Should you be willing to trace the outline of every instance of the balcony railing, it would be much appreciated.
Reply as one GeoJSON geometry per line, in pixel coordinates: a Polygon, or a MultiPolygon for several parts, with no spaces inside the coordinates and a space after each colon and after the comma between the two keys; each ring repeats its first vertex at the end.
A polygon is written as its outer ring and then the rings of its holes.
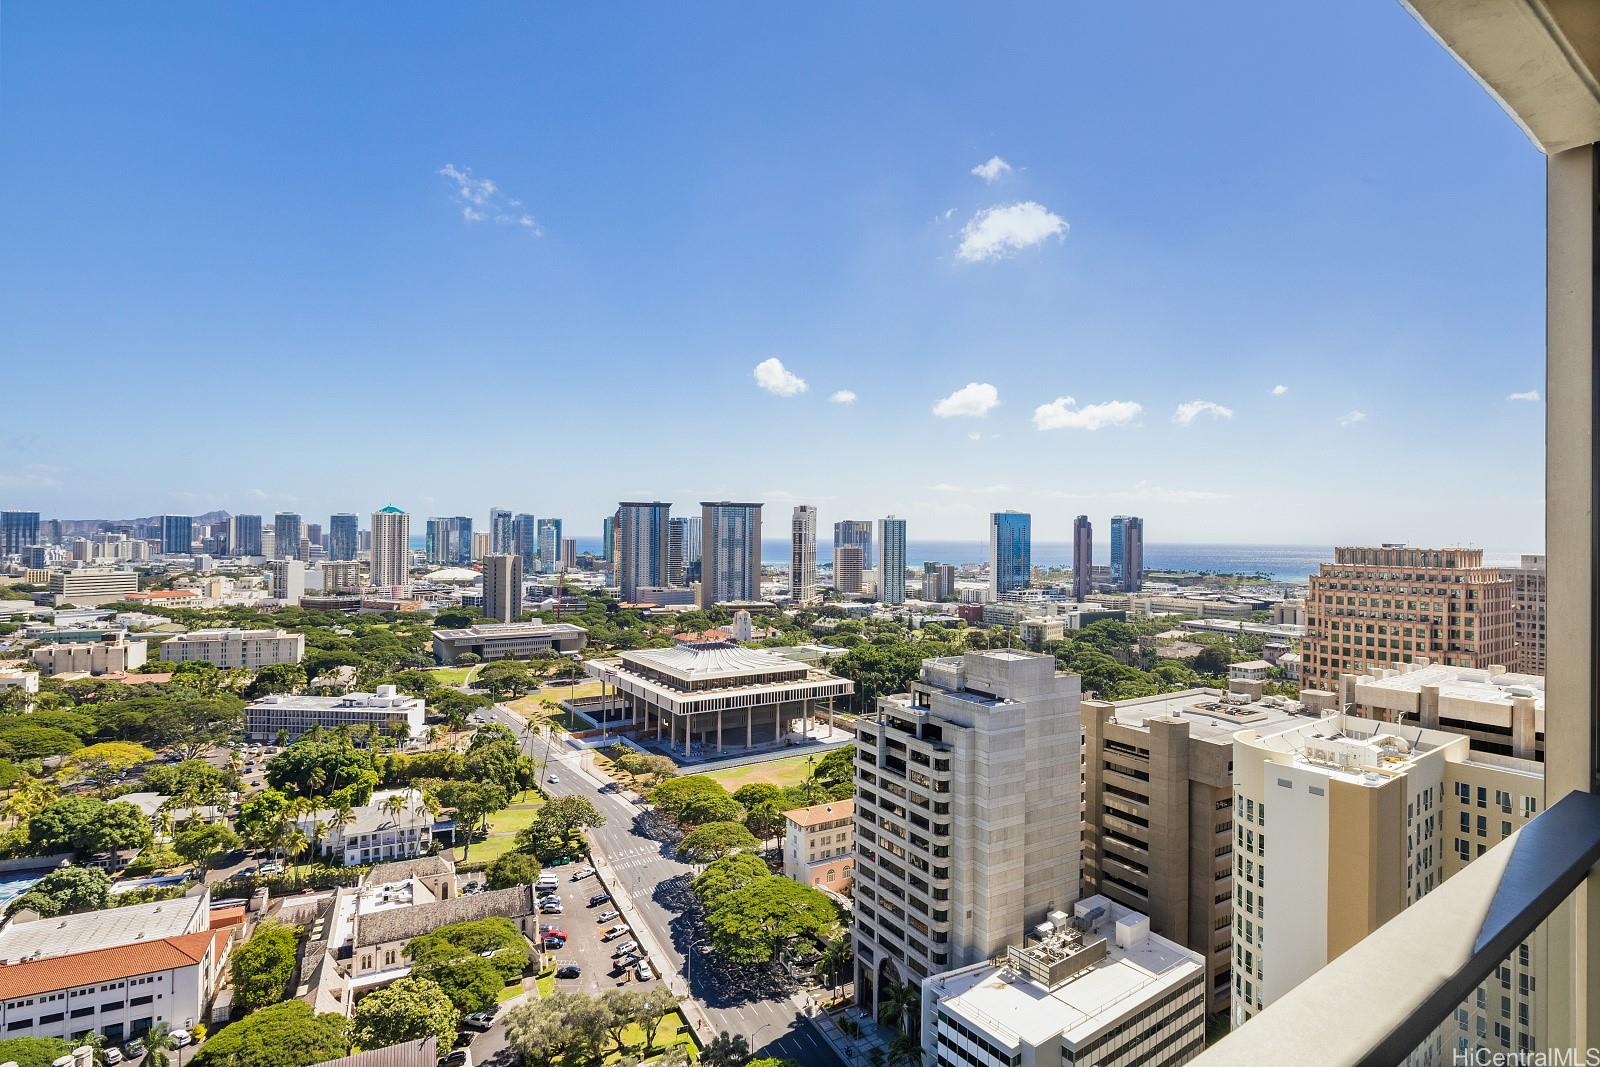
{"type": "Polygon", "coordinates": [[[1440,1026],[1584,882],[1600,859],[1600,794],[1573,792],[1291,990],[1193,1062],[1211,1067],[1248,1063],[1300,1063],[1307,1049],[1316,1049],[1316,1063],[1393,1066],[1437,1038],[1440,1026]]]}

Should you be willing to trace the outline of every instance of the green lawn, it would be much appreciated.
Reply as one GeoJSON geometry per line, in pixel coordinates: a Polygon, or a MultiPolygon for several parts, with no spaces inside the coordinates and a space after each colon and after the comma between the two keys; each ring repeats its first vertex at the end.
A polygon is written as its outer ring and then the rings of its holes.
{"type": "MultiPolygon", "coordinates": [[[[796,756],[708,772],[708,776],[718,781],[731,793],[746,785],[757,783],[767,783],[783,788],[801,784],[809,777],[818,757],[805,755],[796,756]]],[[[685,773],[696,773],[691,769],[687,769],[685,773]]]]}
{"type": "MultiPolygon", "coordinates": [[[[657,1030],[655,1044],[648,1054],[652,1056],[661,1054],[671,1047],[680,1045],[685,1046],[691,1059],[697,1058],[699,1050],[682,1011],[675,1011],[664,1019],[657,1030]]],[[[635,1023],[623,1031],[623,1048],[610,1047],[603,1057],[603,1064],[612,1064],[621,1060],[625,1049],[640,1049],[645,1037],[643,1028],[635,1023]]]]}
{"type": "Polygon", "coordinates": [[[476,673],[482,665],[473,665],[469,667],[441,667],[432,669],[429,673],[442,685],[465,685],[476,673]]]}
{"type": "MultiPolygon", "coordinates": [[[[535,794],[529,793],[527,803],[517,803],[490,816],[488,837],[480,842],[474,842],[467,858],[473,861],[489,862],[512,850],[516,833],[530,824],[543,802],[535,794]]],[[[456,859],[460,861],[462,849],[457,848],[454,852],[456,859]]]]}

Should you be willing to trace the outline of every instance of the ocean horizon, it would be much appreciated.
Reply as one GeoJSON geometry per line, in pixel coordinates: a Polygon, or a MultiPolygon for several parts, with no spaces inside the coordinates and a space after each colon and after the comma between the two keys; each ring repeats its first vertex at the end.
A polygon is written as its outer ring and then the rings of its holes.
{"type": "MultiPolygon", "coordinates": [[[[1225,543],[1145,543],[1145,569],[1233,574],[1260,575],[1279,582],[1301,582],[1333,557],[1333,546],[1225,543]]],[[[988,542],[973,540],[907,540],[907,565],[915,568],[930,561],[958,565],[983,563],[988,557],[988,542]]],[[[1038,567],[1070,567],[1072,563],[1072,542],[1034,542],[1032,563],[1038,567]]],[[[789,541],[785,539],[762,539],[762,563],[777,566],[789,563],[789,541]]],[[[1492,565],[1516,565],[1519,552],[1485,549],[1485,563],[1492,565]]],[[[600,537],[577,537],[578,552],[600,553],[603,545],[600,537]]],[[[817,563],[832,564],[832,538],[818,542],[817,563]]],[[[1094,559],[1101,564],[1109,561],[1109,544],[1094,545],[1094,559]]],[[[413,547],[421,548],[425,539],[413,537],[413,547]]]]}

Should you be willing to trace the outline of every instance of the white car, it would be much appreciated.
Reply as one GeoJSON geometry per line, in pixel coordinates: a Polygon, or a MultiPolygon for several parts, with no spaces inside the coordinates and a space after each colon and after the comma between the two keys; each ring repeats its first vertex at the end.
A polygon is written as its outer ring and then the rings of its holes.
{"type": "Polygon", "coordinates": [[[190,1031],[183,1029],[175,1029],[169,1032],[169,1036],[175,1047],[181,1048],[190,1045],[193,1039],[190,1031]]]}
{"type": "Polygon", "coordinates": [[[642,982],[652,980],[655,976],[651,964],[647,959],[642,959],[637,962],[635,969],[638,980],[642,982]]]}
{"type": "Polygon", "coordinates": [[[556,774],[552,774],[548,776],[548,782],[551,784],[560,784],[560,777],[556,774]]]}

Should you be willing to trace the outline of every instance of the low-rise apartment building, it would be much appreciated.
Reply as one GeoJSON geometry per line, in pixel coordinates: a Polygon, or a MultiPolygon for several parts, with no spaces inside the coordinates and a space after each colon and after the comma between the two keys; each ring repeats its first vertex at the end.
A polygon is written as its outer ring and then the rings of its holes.
{"type": "Polygon", "coordinates": [[[486,661],[503,658],[525,659],[538,652],[553,652],[565,655],[579,653],[586,646],[588,633],[583,627],[568,623],[546,623],[536,618],[525,622],[487,623],[464,628],[435,630],[432,634],[435,660],[442,665],[454,664],[464,654],[471,653],[486,661]]]}
{"type": "Polygon", "coordinates": [[[888,988],[989,959],[1022,937],[1027,919],[1068,907],[1078,898],[1081,824],[1079,676],[1057,671],[1053,657],[1008,649],[925,660],[908,693],[885,697],[857,723],[854,869],[856,989],[857,1003],[875,1008],[888,988]]]}
{"type": "Polygon", "coordinates": [[[47,677],[70,673],[84,673],[95,675],[126,673],[137,669],[148,660],[148,647],[145,639],[131,639],[123,631],[105,633],[94,640],[61,642],[44,645],[34,649],[31,654],[32,661],[47,677]]]}
{"type": "Polygon", "coordinates": [[[1151,931],[1148,918],[1103,897],[1089,897],[1074,904],[1071,917],[1059,909],[1005,951],[1003,957],[928,978],[922,983],[921,1040],[925,1063],[938,1067],[1069,1067],[1074,1064],[1164,1066],[1186,1063],[1205,1047],[1205,967],[1201,956],[1151,931]]]}
{"type": "Polygon", "coordinates": [[[841,893],[845,892],[850,883],[853,866],[853,824],[854,802],[849,799],[822,803],[785,812],[784,875],[795,881],[841,893]]]}
{"type": "Polygon", "coordinates": [[[399,693],[394,685],[380,685],[374,693],[356,693],[332,696],[272,694],[252,702],[246,709],[246,734],[251,741],[272,743],[281,734],[291,743],[312,727],[334,730],[344,727],[354,727],[407,740],[421,737],[424,731],[425,700],[399,693]]]}
{"type": "Polygon", "coordinates": [[[253,670],[273,664],[302,662],[305,648],[305,635],[281,630],[265,630],[230,628],[194,630],[165,640],[160,644],[158,658],[172,662],[205,661],[223,669],[243,668],[253,670]]]}

